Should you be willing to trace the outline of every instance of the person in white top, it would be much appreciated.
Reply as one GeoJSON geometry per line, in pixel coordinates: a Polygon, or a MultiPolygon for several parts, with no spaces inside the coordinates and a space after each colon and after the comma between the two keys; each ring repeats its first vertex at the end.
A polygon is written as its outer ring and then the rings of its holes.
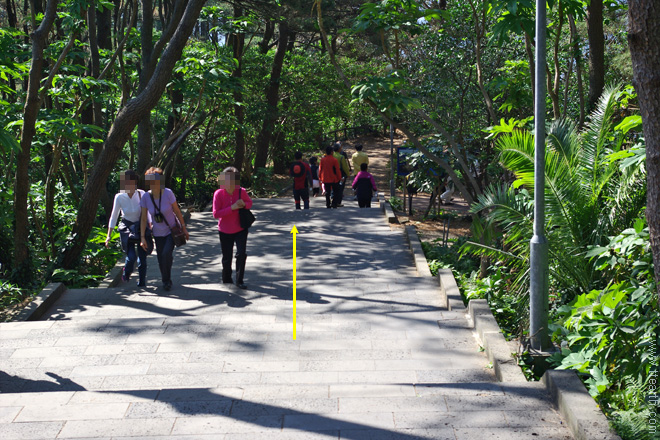
{"type": "Polygon", "coordinates": [[[122,281],[127,283],[135,267],[136,259],[139,277],[138,287],[146,287],[147,254],[152,252],[144,249],[140,246],[140,228],[141,212],[140,201],[145,192],[137,189],[138,175],[132,170],[123,171],[120,177],[120,192],[115,195],[113,208],[108,225],[108,232],[105,244],[109,246],[112,232],[117,222],[121,210],[122,219],[118,229],[120,234],[122,249],[126,255],[126,259],[122,274],[122,281]]]}

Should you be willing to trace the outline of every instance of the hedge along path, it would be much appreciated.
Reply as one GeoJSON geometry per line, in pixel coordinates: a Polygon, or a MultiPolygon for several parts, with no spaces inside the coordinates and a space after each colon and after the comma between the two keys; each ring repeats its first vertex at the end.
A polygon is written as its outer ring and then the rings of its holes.
{"type": "Polygon", "coordinates": [[[378,209],[359,209],[346,200],[347,207],[329,211],[317,197],[309,211],[295,211],[292,199],[255,200],[257,220],[248,238],[247,291],[220,283],[220,249],[214,220],[209,213],[194,213],[190,222],[191,242],[175,250],[172,291],[166,292],[159,287],[156,259],[149,256],[148,288],[139,291],[131,282],[120,288],[70,290],[52,307],[43,321],[0,324],[0,430],[3,438],[97,438],[148,437],[316,439],[425,439],[522,438],[569,439],[571,435],[539,383],[498,383],[462,311],[447,311],[434,279],[418,277],[401,229],[390,229],[378,209]],[[292,340],[292,224],[297,226],[297,339],[292,340]]]}

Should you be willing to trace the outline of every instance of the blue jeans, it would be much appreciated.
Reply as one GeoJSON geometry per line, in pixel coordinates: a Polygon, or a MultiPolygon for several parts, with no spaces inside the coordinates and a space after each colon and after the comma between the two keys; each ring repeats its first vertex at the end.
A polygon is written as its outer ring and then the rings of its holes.
{"type": "Polygon", "coordinates": [[[171,233],[163,237],[154,236],[159,267],[163,283],[171,283],[171,270],[173,263],[173,259],[174,241],[171,233]]]}
{"type": "Polygon", "coordinates": [[[134,270],[136,259],[137,263],[139,278],[139,285],[144,286],[146,281],[147,263],[147,255],[144,249],[139,244],[133,243],[128,243],[126,249],[126,257],[124,269],[124,275],[127,280],[134,270]],[[136,253],[136,246],[137,248],[137,256],[136,253]]]}

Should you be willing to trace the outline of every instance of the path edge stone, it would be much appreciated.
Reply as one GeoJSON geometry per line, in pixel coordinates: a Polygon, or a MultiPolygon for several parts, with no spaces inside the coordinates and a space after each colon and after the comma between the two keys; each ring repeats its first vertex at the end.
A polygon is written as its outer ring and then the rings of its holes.
{"type": "Polygon", "coordinates": [[[67,289],[63,283],[49,283],[42,289],[22,311],[15,316],[13,318],[10,322],[31,321],[39,320],[44,314],[61,296],[67,289]]]}
{"type": "Polygon", "coordinates": [[[576,440],[621,440],[621,438],[611,430],[607,419],[599,408],[574,370],[547,370],[540,380],[545,386],[559,412],[567,423],[576,440]]]}
{"type": "Polygon", "coordinates": [[[382,203],[382,209],[387,220],[389,224],[393,224],[398,223],[398,220],[389,202],[390,201],[385,200],[382,203]]]}
{"type": "Polygon", "coordinates": [[[421,242],[417,234],[415,227],[408,224],[405,228],[405,232],[409,247],[412,253],[418,275],[422,277],[432,277],[432,275],[422,247],[421,242]]]}
{"type": "Polygon", "coordinates": [[[474,328],[482,342],[483,346],[488,358],[492,362],[494,371],[499,382],[515,383],[521,383],[528,382],[513,356],[516,350],[505,338],[486,300],[484,299],[472,299],[468,304],[468,312],[473,323],[474,328]]]}
{"type": "Polygon", "coordinates": [[[465,306],[454,276],[451,269],[443,268],[439,268],[437,274],[438,284],[440,288],[440,292],[443,298],[444,306],[450,311],[465,311],[465,306]]]}

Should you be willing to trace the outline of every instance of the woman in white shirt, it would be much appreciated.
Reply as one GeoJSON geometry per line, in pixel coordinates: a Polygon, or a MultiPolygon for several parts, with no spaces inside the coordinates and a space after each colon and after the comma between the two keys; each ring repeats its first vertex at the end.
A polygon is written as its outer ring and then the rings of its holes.
{"type": "Polygon", "coordinates": [[[146,287],[147,255],[152,251],[143,249],[140,245],[140,226],[141,212],[140,201],[145,192],[137,189],[138,175],[132,170],[127,170],[120,175],[120,192],[115,195],[112,213],[109,221],[107,238],[105,243],[107,248],[111,239],[111,234],[117,222],[121,210],[122,220],[118,230],[120,234],[122,249],[126,255],[126,260],[122,275],[122,281],[127,282],[132,274],[137,258],[137,263],[139,278],[138,287],[146,287]]]}

